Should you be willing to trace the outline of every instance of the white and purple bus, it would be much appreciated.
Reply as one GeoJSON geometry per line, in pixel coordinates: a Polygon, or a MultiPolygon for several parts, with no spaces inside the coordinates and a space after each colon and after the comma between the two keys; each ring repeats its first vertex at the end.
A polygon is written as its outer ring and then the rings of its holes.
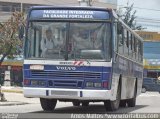
{"type": "Polygon", "coordinates": [[[24,97],[33,97],[40,98],[40,102],[43,110],[54,110],[58,99],[60,101],[72,102],[74,106],[88,106],[90,102],[104,102],[105,109],[112,111],[117,110],[121,106],[135,107],[136,102],[136,98],[141,92],[143,77],[143,43],[142,39],[121,20],[118,17],[113,10],[104,8],[84,7],[63,7],[41,6],[37,7],[32,7],[28,13],[26,31],[24,46],[24,67],[23,65],[24,78],[23,82],[24,88],[24,97]],[[51,35],[53,40],[49,45],[54,44],[53,49],[42,48],[42,41],[44,41],[47,29],[52,31],[51,35]]]}

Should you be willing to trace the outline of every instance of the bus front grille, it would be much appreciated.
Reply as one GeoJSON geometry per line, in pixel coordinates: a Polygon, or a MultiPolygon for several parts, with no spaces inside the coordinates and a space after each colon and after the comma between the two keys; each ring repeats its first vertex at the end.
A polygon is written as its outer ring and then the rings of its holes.
{"type": "Polygon", "coordinates": [[[31,77],[34,78],[41,78],[56,79],[90,79],[97,80],[101,79],[102,75],[101,73],[97,72],[77,72],[61,71],[39,71],[33,70],[35,71],[31,71],[31,77]]]}

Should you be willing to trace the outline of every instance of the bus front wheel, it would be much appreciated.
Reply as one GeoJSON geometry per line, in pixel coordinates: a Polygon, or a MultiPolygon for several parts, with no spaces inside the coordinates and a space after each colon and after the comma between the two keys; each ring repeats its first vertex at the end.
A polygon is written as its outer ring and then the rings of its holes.
{"type": "Polygon", "coordinates": [[[80,101],[74,101],[72,102],[73,106],[80,106],[80,101]]]}
{"type": "Polygon", "coordinates": [[[55,108],[57,102],[58,101],[54,99],[50,99],[40,98],[40,100],[41,106],[44,111],[53,111],[55,108]]]}
{"type": "Polygon", "coordinates": [[[118,109],[119,107],[121,95],[121,91],[120,86],[118,86],[117,93],[116,100],[113,101],[109,100],[104,101],[104,104],[106,111],[114,111],[118,109]]]}

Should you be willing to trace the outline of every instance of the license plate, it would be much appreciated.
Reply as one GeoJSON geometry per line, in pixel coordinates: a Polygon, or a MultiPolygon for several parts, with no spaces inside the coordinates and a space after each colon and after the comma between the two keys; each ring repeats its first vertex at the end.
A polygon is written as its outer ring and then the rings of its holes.
{"type": "Polygon", "coordinates": [[[51,95],[55,95],[56,97],[56,95],[67,96],[78,96],[78,92],[76,91],[53,91],[52,89],[51,94],[51,95]]]}
{"type": "Polygon", "coordinates": [[[33,70],[44,70],[44,66],[42,65],[30,65],[30,69],[33,70]]]}

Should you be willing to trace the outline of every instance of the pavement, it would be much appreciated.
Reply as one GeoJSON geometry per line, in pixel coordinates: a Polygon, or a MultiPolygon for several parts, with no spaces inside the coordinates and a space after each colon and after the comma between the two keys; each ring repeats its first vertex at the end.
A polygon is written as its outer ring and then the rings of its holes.
{"type": "MultiPolygon", "coordinates": [[[[7,101],[1,102],[3,101],[0,101],[0,107],[7,106],[23,105],[38,103],[39,103],[39,98],[25,98],[23,94],[23,87],[17,87],[9,86],[11,87],[3,86],[2,85],[1,89],[4,94],[5,98],[7,101]]],[[[158,97],[156,96],[160,97],[160,94],[157,92],[152,93],[154,92],[148,92],[146,93],[140,93],[142,94],[138,97],[149,97],[147,96],[154,97],[158,97]]],[[[1,97],[0,99],[1,100],[1,97]]]]}
{"type": "Polygon", "coordinates": [[[15,93],[23,93],[23,87],[19,87],[11,86],[1,86],[1,88],[2,92],[15,93]]]}
{"type": "Polygon", "coordinates": [[[5,106],[10,106],[23,105],[37,103],[38,102],[39,104],[39,99],[37,98],[25,98],[23,94],[22,93],[18,93],[12,92],[14,93],[10,92],[3,92],[6,100],[8,101],[6,101],[1,102],[0,100],[0,107],[5,106]]]}
{"type": "Polygon", "coordinates": [[[1,86],[1,90],[4,94],[4,96],[6,100],[7,101],[1,101],[1,96],[0,99],[0,106],[8,106],[21,105],[30,104],[31,102],[33,103],[35,99],[33,98],[25,98],[23,94],[23,87],[6,86],[1,86]]]}
{"type": "MultiPolygon", "coordinates": [[[[9,94],[10,96],[12,92],[12,95],[15,94],[13,95],[17,94],[21,94],[22,96],[23,91],[23,87],[19,87],[9,86],[1,86],[1,92],[5,93],[4,94],[4,99],[5,97],[6,101],[1,101],[1,96],[0,99],[0,106],[7,106],[18,105],[22,105],[27,103],[25,102],[19,101],[19,100],[10,98],[9,94]],[[8,97],[9,95],[9,99],[8,97]]],[[[14,96],[12,97],[14,98],[14,96]]]]}

